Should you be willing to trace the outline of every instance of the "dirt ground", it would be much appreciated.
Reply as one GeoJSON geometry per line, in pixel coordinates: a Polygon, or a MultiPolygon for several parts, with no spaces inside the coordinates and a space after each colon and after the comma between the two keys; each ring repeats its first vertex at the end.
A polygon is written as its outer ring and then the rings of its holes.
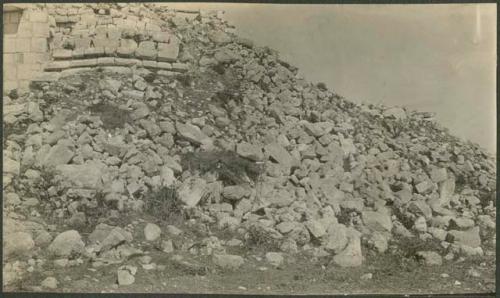
{"type": "MultiPolygon", "coordinates": [[[[100,293],[167,293],[260,294],[304,295],[327,294],[439,294],[484,293],[480,296],[493,296],[495,289],[495,256],[491,255],[462,261],[444,261],[442,266],[427,267],[414,262],[402,262],[401,259],[389,253],[377,254],[366,249],[364,251],[365,261],[361,267],[351,268],[341,268],[329,264],[329,257],[316,258],[300,253],[294,256],[286,255],[284,266],[280,268],[273,268],[265,259],[266,248],[226,247],[227,253],[239,255],[245,257],[245,264],[237,271],[223,270],[215,267],[209,256],[195,255],[178,250],[171,254],[160,251],[144,240],[142,229],[135,229],[134,240],[138,247],[152,257],[152,262],[164,266],[163,270],[144,270],[138,256],[120,264],[110,265],[94,268],[89,261],[77,267],[55,268],[49,258],[42,270],[36,270],[28,275],[23,280],[3,290],[7,292],[42,291],[40,284],[46,277],[53,276],[59,281],[58,288],[52,292],[67,293],[73,292],[100,293]],[[123,265],[132,265],[138,268],[133,285],[117,286],[117,268],[123,265]],[[173,254],[182,255],[185,260],[203,270],[197,272],[176,264],[172,259],[173,254]],[[472,277],[468,272],[472,267],[479,273],[480,277],[472,277]],[[360,277],[370,272],[373,276],[370,280],[360,277]],[[448,273],[447,277],[440,276],[448,273]]],[[[214,232],[219,239],[226,239],[234,235],[214,232]]],[[[180,227],[192,238],[194,234],[187,231],[188,227],[180,227]]],[[[129,221],[122,218],[120,225],[129,221]]],[[[168,223],[157,223],[164,226],[168,223]]],[[[143,218],[142,223],[149,218],[143,218]]]]}

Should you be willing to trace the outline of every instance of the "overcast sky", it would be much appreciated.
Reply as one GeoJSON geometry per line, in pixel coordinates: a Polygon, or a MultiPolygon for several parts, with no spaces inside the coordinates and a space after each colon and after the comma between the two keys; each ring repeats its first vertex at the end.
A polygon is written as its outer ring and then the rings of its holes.
{"type": "Polygon", "coordinates": [[[189,8],[220,9],[225,11],[225,18],[236,27],[239,35],[250,38],[259,45],[266,45],[279,51],[284,59],[298,67],[305,78],[313,82],[325,82],[329,88],[353,101],[380,103],[388,105],[400,105],[423,111],[435,112],[437,119],[455,135],[478,143],[492,153],[496,152],[496,4],[388,5],[301,5],[273,4],[175,3],[167,6],[189,8]]]}

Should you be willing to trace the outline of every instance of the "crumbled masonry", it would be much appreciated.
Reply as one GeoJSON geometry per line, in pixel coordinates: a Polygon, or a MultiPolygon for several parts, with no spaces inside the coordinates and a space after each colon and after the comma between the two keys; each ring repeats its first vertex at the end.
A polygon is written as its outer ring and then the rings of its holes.
{"type": "MultiPolygon", "coordinates": [[[[30,259],[43,259],[60,267],[121,264],[115,273],[118,286],[133,284],[143,270],[155,270],[159,265],[147,258],[139,268],[126,262],[130,257],[148,255],[135,245],[142,241],[170,256],[180,269],[201,274],[207,270],[181,254],[206,255],[217,270],[242,270],[249,259],[235,254],[228,248],[242,246],[255,234],[268,242],[269,248],[261,257],[272,267],[285,267],[291,255],[304,253],[316,258],[331,258],[330,266],[353,267],[362,266],[367,249],[382,255],[409,239],[439,243],[434,250],[423,249],[414,256],[427,266],[439,266],[451,259],[484,255],[484,246],[495,242],[496,160],[478,145],[458,139],[434,121],[429,114],[401,108],[353,103],[318,84],[307,82],[293,66],[281,60],[277,52],[238,37],[218,12],[179,12],[152,4],[130,5],[108,4],[51,5],[52,36],[49,44],[51,59],[44,69],[45,73],[31,83],[30,91],[14,99],[4,94],[4,169],[4,285],[12,285],[28,274],[25,268],[43,266],[25,263],[30,259]],[[200,239],[190,239],[180,226],[137,221],[131,225],[105,224],[105,218],[125,218],[151,209],[150,194],[166,188],[175,190],[184,220],[207,228],[233,231],[235,239],[224,241],[208,233],[200,239]],[[200,157],[200,162],[186,163],[189,152],[200,157]],[[214,153],[215,161],[210,163],[202,156],[214,153]],[[236,162],[224,163],[231,155],[236,162]]],[[[51,290],[61,286],[61,281],[49,276],[40,286],[51,290]]]]}

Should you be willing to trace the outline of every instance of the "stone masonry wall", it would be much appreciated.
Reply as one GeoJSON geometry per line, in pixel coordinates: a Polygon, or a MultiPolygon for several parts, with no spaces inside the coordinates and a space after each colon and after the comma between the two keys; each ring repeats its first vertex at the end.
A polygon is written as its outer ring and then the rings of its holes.
{"type": "Polygon", "coordinates": [[[9,11],[4,11],[3,15],[4,29],[4,35],[3,58],[4,62],[3,69],[4,91],[9,91],[13,89],[27,89],[31,80],[38,75],[43,70],[44,64],[49,58],[48,50],[49,24],[49,19],[46,11],[37,6],[32,5],[28,8],[9,11]]]}
{"type": "MultiPolygon", "coordinates": [[[[182,25],[201,14],[199,11],[187,11],[177,12],[164,7],[151,4],[116,3],[102,3],[100,4],[52,4],[24,5],[18,14],[22,14],[17,33],[4,33],[4,93],[14,89],[26,90],[32,80],[54,80],[63,70],[103,66],[137,66],[167,72],[187,72],[188,65],[179,61],[179,53],[182,46],[181,40],[172,31],[172,26],[182,25]]],[[[15,18],[4,10],[4,16],[11,31],[15,28],[15,18]]]]}

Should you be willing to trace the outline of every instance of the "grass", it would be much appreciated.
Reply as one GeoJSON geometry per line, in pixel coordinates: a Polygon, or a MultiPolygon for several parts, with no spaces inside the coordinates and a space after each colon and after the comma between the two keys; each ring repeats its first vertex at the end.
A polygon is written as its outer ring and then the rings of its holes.
{"type": "Polygon", "coordinates": [[[219,179],[223,181],[224,185],[235,185],[247,183],[256,183],[263,171],[258,165],[246,159],[242,158],[232,151],[220,150],[216,151],[190,152],[181,156],[181,163],[182,167],[188,169],[192,172],[199,172],[201,175],[209,172],[216,173],[219,179]]]}
{"type": "Polygon", "coordinates": [[[158,190],[151,191],[145,195],[144,199],[145,205],[145,212],[153,216],[158,219],[168,222],[169,224],[178,225],[186,220],[186,215],[182,207],[182,202],[181,202],[176,189],[174,185],[169,187],[163,187],[158,190]]]}

